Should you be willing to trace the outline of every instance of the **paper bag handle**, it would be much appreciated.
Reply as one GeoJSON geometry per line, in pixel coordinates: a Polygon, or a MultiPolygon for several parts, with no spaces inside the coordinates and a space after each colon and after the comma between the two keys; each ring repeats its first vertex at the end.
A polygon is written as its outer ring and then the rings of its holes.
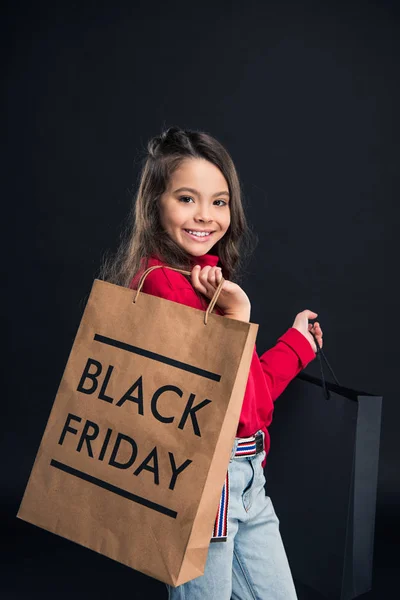
{"type": "MultiPolygon", "coordinates": [[[[139,281],[137,291],[132,303],[136,303],[140,292],[142,288],[146,277],[152,270],[160,268],[166,268],[182,273],[182,274],[190,276],[192,272],[188,271],[163,265],[159,265],[150,267],[144,271],[139,281]]],[[[211,313],[217,301],[223,285],[225,279],[221,276],[221,280],[211,300],[205,313],[204,320],[204,324],[207,324],[209,314],[211,313]]]]}

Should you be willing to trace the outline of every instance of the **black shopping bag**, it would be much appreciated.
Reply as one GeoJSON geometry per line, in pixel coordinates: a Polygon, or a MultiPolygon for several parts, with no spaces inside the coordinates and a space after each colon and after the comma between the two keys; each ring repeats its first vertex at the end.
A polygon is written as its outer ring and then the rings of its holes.
{"type": "Polygon", "coordinates": [[[269,429],[272,443],[266,466],[267,494],[271,497],[280,522],[280,528],[294,579],[311,587],[331,600],[351,600],[371,589],[380,434],[382,397],[344,387],[339,384],[322,350],[318,350],[321,367],[321,379],[302,373],[292,380],[275,404],[274,419],[269,429]],[[326,382],[323,374],[321,354],[333,374],[336,384],[326,382]]]}

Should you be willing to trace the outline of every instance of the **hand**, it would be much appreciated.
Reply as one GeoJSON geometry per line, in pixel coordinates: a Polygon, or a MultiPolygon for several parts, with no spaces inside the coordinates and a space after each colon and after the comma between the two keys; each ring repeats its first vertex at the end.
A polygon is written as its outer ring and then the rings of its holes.
{"type": "MultiPolygon", "coordinates": [[[[224,312],[225,316],[231,316],[240,320],[249,320],[251,305],[248,297],[240,286],[228,280],[225,280],[221,289],[216,305],[224,312]]],[[[191,281],[194,288],[211,300],[222,278],[222,273],[221,268],[208,266],[201,268],[200,265],[196,265],[191,272],[191,281]]]]}
{"type": "Polygon", "coordinates": [[[292,327],[296,329],[302,333],[307,339],[311,345],[315,353],[317,352],[317,348],[313,337],[310,332],[312,332],[315,336],[318,344],[321,349],[323,345],[323,339],[322,341],[323,334],[322,330],[318,322],[313,323],[315,324],[308,323],[308,320],[316,318],[318,316],[315,312],[308,310],[304,310],[296,315],[296,317],[292,327]]]}

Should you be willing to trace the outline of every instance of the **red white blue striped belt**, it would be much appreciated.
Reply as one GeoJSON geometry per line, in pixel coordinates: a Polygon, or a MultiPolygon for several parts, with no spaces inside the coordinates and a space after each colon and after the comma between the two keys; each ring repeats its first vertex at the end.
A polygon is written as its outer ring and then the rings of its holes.
{"type": "MultiPolygon", "coordinates": [[[[228,510],[229,502],[229,475],[227,471],[214,526],[211,542],[225,542],[227,538],[228,510]]],[[[236,458],[252,456],[264,451],[264,438],[263,433],[260,431],[253,436],[246,438],[236,438],[231,458],[236,458]]]]}

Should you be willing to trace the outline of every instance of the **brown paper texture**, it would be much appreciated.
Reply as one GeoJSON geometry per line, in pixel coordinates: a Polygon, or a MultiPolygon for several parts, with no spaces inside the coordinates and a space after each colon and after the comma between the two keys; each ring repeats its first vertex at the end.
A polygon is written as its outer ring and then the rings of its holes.
{"type": "Polygon", "coordinates": [[[214,521],[236,431],[257,333],[259,326],[210,314],[207,326],[202,311],[141,292],[133,304],[134,290],[95,280],[62,378],[17,516],[40,527],[87,547],[166,583],[176,586],[203,574],[214,521]]]}

